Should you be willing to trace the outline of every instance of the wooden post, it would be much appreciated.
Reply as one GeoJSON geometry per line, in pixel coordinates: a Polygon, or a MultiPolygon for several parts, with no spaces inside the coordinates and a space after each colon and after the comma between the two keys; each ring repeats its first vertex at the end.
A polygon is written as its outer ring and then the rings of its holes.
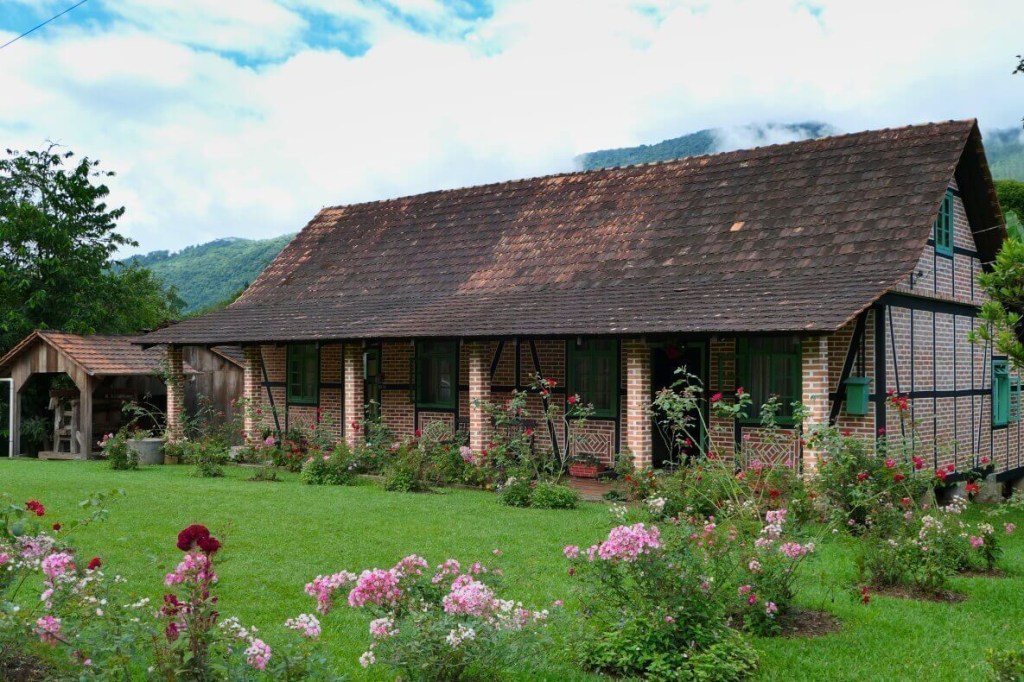
{"type": "Polygon", "coordinates": [[[12,399],[13,405],[12,416],[9,436],[13,444],[13,452],[16,457],[21,454],[20,432],[21,410],[21,391],[25,384],[14,377],[12,399]]]}
{"type": "Polygon", "coordinates": [[[95,446],[93,430],[93,394],[97,380],[93,377],[85,375],[81,381],[75,381],[80,393],[79,400],[79,427],[76,436],[78,443],[78,459],[87,459],[95,446]]]}

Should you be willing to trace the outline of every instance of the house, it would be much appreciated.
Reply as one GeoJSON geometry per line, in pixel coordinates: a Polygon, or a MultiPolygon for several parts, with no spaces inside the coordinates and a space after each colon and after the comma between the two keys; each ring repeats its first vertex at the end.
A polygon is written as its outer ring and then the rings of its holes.
{"type": "MultiPolygon", "coordinates": [[[[803,426],[831,423],[869,437],[901,430],[901,419],[885,404],[888,390],[908,395],[911,415],[922,424],[920,450],[931,465],[969,466],[988,456],[1004,477],[1021,470],[1019,382],[991,347],[969,343],[983,297],[975,278],[992,261],[1006,235],[976,121],[966,120],[866,132],[651,164],[548,176],[321,210],[234,305],[144,336],[142,344],[169,344],[172,367],[180,373],[183,347],[235,343],[245,348],[245,395],[262,409],[262,425],[281,430],[326,419],[338,437],[354,441],[368,403],[378,405],[382,420],[403,437],[432,420],[468,430],[471,447],[478,452],[487,445],[489,424],[475,401],[501,399],[539,373],[558,381],[554,401],[577,392],[597,410],[578,431],[577,451],[605,459],[628,450],[638,466],[661,465],[667,452],[648,411],[653,392],[671,383],[679,366],[698,376],[709,394],[745,388],[758,406],[771,395],[781,396],[783,424],[792,417],[791,402],[802,401],[808,414],[803,426]]],[[[792,460],[812,472],[819,456],[791,425],[782,442],[766,443],[764,456],[792,460]]],[[[755,410],[748,422],[710,436],[726,451],[743,444],[753,453],[763,436],[755,410]]],[[[549,429],[542,440],[565,442],[564,429],[549,429]]],[[[542,397],[533,394],[530,406],[539,412],[542,397]]]]}
{"type": "MultiPolygon", "coordinates": [[[[40,392],[48,392],[49,402],[41,412],[54,419],[53,449],[43,451],[40,456],[51,458],[86,458],[95,448],[99,434],[117,431],[127,420],[122,409],[123,403],[134,401],[145,404],[160,413],[166,409],[168,392],[162,377],[166,368],[166,350],[162,347],[143,349],[126,336],[78,335],[49,331],[36,331],[26,337],[0,358],[0,376],[12,379],[11,455],[23,453],[21,430],[25,394],[34,383],[40,392]],[[63,388],[54,389],[54,377],[65,376],[63,388]]],[[[186,351],[188,361],[180,364],[184,390],[194,404],[198,403],[197,393],[208,395],[215,409],[231,414],[233,400],[241,395],[241,349],[228,347],[192,347],[186,351]]]]}

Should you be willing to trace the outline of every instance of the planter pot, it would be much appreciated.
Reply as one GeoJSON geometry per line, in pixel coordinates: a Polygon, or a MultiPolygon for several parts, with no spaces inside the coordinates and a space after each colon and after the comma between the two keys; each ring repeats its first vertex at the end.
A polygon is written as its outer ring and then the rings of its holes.
{"type": "Polygon", "coordinates": [[[169,465],[175,465],[179,464],[179,457],[175,456],[165,455],[164,460],[164,464],[169,465]]]}
{"type": "Polygon", "coordinates": [[[150,437],[152,438],[134,439],[128,439],[128,445],[129,449],[136,454],[140,465],[164,464],[163,442],[162,438],[150,437]]]}
{"type": "Polygon", "coordinates": [[[600,464],[574,463],[569,465],[569,472],[571,476],[579,478],[585,478],[596,479],[600,473],[604,471],[606,467],[600,464]]]}

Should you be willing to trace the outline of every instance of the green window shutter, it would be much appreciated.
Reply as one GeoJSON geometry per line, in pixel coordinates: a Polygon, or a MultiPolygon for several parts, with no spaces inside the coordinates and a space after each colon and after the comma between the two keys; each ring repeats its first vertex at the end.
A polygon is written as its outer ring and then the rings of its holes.
{"type": "Polygon", "coordinates": [[[737,387],[742,386],[751,397],[752,403],[746,421],[757,424],[761,417],[761,407],[773,396],[777,396],[780,406],[777,419],[783,424],[792,423],[793,410],[792,403],[800,401],[802,397],[802,357],[799,337],[743,337],[737,341],[737,387]]]}
{"type": "Polygon", "coordinates": [[[287,366],[286,389],[288,404],[297,405],[317,405],[319,401],[319,347],[315,344],[289,344],[287,348],[287,366]]]}
{"type": "Polygon", "coordinates": [[[568,341],[567,389],[570,394],[578,394],[584,404],[592,404],[594,408],[593,416],[615,418],[619,411],[619,343],[613,339],[588,339],[579,343],[568,341]]]}
{"type": "Polygon", "coordinates": [[[1006,360],[993,360],[992,365],[992,420],[993,426],[1005,426],[1010,421],[1011,384],[1006,360]]]}
{"type": "Polygon", "coordinates": [[[416,344],[415,371],[415,384],[416,406],[421,409],[454,409],[458,398],[457,365],[458,345],[456,341],[421,341],[416,344]]]}
{"type": "Polygon", "coordinates": [[[937,252],[946,255],[953,255],[953,195],[951,191],[947,190],[940,205],[939,212],[935,222],[934,235],[935,247],[937,252]]]}

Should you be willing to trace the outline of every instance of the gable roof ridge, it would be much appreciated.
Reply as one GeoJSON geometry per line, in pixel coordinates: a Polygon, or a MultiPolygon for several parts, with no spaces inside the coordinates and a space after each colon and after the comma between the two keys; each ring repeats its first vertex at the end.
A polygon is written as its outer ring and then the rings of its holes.
{"type": "Polygon", "coordinates": [[[558,178],[580,177],[622,170],[678,164],[683,165],[697,163],[706,160],[722,158],[730,155],[741,156],[759,152],[758,156],[787,147],[818,142],[823,140],[838,141],[865,135],[876,135],[951,124],[977,125],[977,118],[952,119],[876,129],[870,129],[833,135],[823,135],[818,137],[706,154],[590,169],[560,172],[433,190],[380,199],[322,206],[319,212],[332,211],[402,202],[415,198],[423,198],[428,196],[487,189],[491,190],[558,178]]]}

